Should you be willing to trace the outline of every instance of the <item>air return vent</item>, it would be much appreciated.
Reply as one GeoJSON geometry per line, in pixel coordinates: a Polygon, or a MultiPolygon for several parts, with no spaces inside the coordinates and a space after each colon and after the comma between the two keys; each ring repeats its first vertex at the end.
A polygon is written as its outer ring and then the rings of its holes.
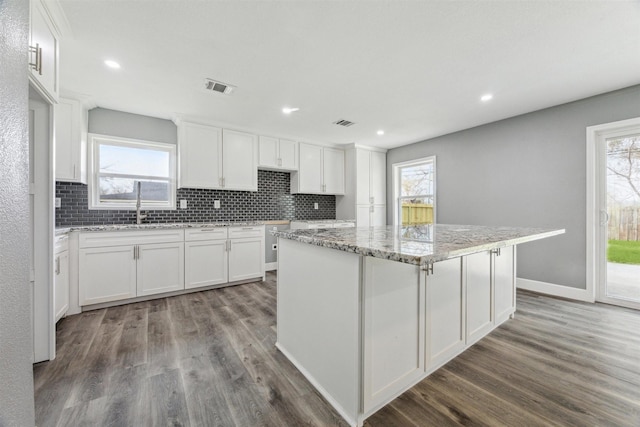
{"type": "Polygon", "coordinates": [[[342,119],[332,123],[340,126],[347,127],[354,125],[356,123],[346,120],[342,119]]]}
{"type": "Polygon", "coordinates": [[[205,79],[205,89],[215,92],[217,92],[229,95],[236,89],[236,87],[217,81],[209,79],[205,79]]]}

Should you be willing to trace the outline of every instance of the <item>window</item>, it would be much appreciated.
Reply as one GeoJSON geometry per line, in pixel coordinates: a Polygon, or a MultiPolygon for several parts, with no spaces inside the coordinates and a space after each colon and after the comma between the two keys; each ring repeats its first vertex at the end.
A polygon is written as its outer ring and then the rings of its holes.
{"type": "Polygon", "coordinates": [[[140,185],[141,207],[145,209],[176,209],[176,145],[89,134],[89,209],[136,209],[138,181],[140,185]]]}
{"type": "Polygon", "coordinates": [[[395,206],[394,225],[414,225],[435,223],[435,156],[431,157],[399,163],[393,165],[394,193],[394,200],[395,206]]]}

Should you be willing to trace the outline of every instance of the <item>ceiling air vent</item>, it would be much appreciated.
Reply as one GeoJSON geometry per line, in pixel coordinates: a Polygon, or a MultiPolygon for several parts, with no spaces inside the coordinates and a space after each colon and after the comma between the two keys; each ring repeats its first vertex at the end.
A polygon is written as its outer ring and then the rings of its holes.
{"type": "Polygon", "coordinates": [[[342,119],[332,123],[340,126],[347,127],[354,125],[356,123],[346,120],[342,119]]]}
{"type": "Polygon", "coordinates": [[[205,89],[212,91],[221,93],[229,95],[236,89],[236,87],[217,81],[209,79],[205,79],[205,89]]]}

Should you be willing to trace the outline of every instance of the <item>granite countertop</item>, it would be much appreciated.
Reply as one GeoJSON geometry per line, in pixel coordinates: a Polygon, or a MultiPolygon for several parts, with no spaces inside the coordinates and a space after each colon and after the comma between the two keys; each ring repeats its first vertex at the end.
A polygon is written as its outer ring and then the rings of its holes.
{"type": "Polygon", "coordinates": [[[437,224],[432,225],[401,227],[394,226],[363,228],[306,229],[270,232],[275,236],[310,244],[368,256],[419,265],[425,265],[435,262],[489,250],[519,244],[565,233],[565,229],[554,229],[437,224]]]}
{"type": "Polygon", "coordinates": [[[243,222],[226,222],[204,223],[161,223],[129,224],[100,225],[84,226],[58,227],[54,230],[56,236],[75,231],[90,232],[115,231],[149,230],[158,229],[173,229],[196,228],[230,227],[235,226],[258,226],[275,223],[280,224],[287,224],[289,221],[247,221],[243,222]]]}
{"type": "Polygon", "coordinates": [[[347,220],[339,219],[324,219],[320,220],[293,220],[290,222],[296,222],[300,223],[313,224],[336,223],[342,223],[351,222],[355,223],[357,221],[354,219],[347,220]]]}

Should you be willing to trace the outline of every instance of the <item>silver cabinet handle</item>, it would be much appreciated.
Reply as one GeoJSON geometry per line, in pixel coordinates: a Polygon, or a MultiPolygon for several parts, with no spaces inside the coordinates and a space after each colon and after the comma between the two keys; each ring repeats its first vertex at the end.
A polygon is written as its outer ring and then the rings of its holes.
{"type": "Polygon", "coordinates": [[[278,158],[278,166],[282,166],[282,159],[280,158],[278,158]]]}
{"type": "Polygon", "coordinates": [[[374,196],[370,197],[370,204],[374,204],[374,197],[372,197],[374,196]]]}
{"type": "Polygon", "coordinates": [[[60,257],[57,257],[56,260],[55,274],[58,275],[60,274],[60,257]]]}
{"type": "Polygon", "coordinates": [[[35,63],[31,63],[27,64],[32,67],[32,69],[36,71],[41,75],[43,74],[42,71],[42,49],[37,42],[35,47],[31,46],[29,46],[29,53],[35,55],[35,63]]]}
{"type": "Polygon", "coordinates": [[[134,246],[133,249],[133,259],[136,260],[136,246],[134,246]]]}
{"type": "Polygon", "coordinates": [[[227,245],[229,253],[231,250],[231,241],[229,240],[227,240],[227,245]]]}

